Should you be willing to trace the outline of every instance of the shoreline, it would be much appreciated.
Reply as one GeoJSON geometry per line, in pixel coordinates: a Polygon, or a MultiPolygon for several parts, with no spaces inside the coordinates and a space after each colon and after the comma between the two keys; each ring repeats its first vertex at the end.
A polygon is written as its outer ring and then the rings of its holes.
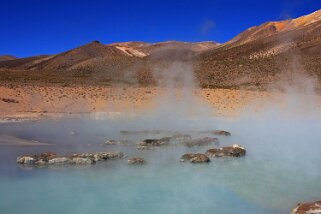
{"type": "MultiPolygon", "coordinates": [[[[174,88],[168,89],[157,87],[109,87],[77,86],[73,87],[51,86],[29,86],[10,87],[0,86],[0,122],[33,120],[37,120],[47,118],[76,117],[99,114],[109,115],[118,114],[138,114],[147,112],[160,107],[165,107],[176,104],[178,107],[187,107],[198,110],[206,110],[211,116],[222,117],[236,117],[247,111],[256,112],[260,111],[269,105],[273,105],[286,106],[289,98],[287,94],[280,92],[254,91],[235,89],[199,89],[201,88],[190,89],[174,88]]],[[[309,96],[305,95],[306,103],[310,100],[316,100],[319,109],[321,109],[321,99],[320,95],[313,95],[309,96]]]]}

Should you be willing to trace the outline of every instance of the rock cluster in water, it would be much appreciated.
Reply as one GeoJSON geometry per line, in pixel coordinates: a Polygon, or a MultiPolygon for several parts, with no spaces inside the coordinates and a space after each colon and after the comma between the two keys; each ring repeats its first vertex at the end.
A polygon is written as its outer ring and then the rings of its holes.
{"type": "Polygon", "coordinates": [[[205,154],[199,153],[195,154],[191,153],[187,153],[181,156],[180,161],[185,162],[190,161],[188,162],[195,163],[206,163],[210,161],[210,158],[208,157],[240,157],[245,156],[246,152],[246,149],[243,147],[239,145],[236,144],[232,146],[218,148],[214,148],[207,150],[205,154]]]}
{"type": "Polygon", "coordinates": [[[90,153],[74,154],[71,156],[58,156],[58,155],[54,153],[49,152],[47,153],[42,153],[39,155],[25,156],[21,156],[17,157],[17,164],[42,165],[88,165],[93,164],[100,161],[104,161],[114,159],[123,158],[124,154],[121,152],[108,152],[90,153]]]}
{"type": "Polygon", "coordinates": [[[297,207],[292,210],[291,214],[321,214],[321,201],[315,201],[317,202],[307,203],[299,203],[297,207]]]}
{"type": "MultiPolygon", "coordinates": [[[[124,154],[121,152],[108,152],[88,153],[76,154],[69,156],[60,156],[54,153],[49,152],[39,154],[41,155],[23,156],[17,158],[17,164],[44,165],[90,165],[100,161],[102,161],[119,158],[123,158],[124,154]]],[[[164,137],[157,139],[146,139],[136,144],[138,150],[149,150],[157,147],[161,147],[171,145],[172,142],[179,143],[175,145],[183,145],[190,147],[214,145],[219,146],[219,141],[217,137],[207,137],[192,139],[191,135],[175,132],[155,130],[155,131],[136,131],[132,132],[128,131],[122,131],[121,134],[156,134],[171,133],[172,137],[164,137]]],[[[240,157],[245,156],[246,150],[242,146],[236,145],[224,147],[208,149],[205,154],[201,153],[189,153],[182,155],[180,160],[183,162],[200,163],[206,163],[210,161],[210,157],[240,157]]],[[[115,145],[124,146],[135,145],[133,142],[126,140],[108,140],[102,145],[115,145]]],[[[141,157],[134,157],[127,160],[128,164],[133,165],[142,165],[146,163],[145,159],[141,157]]],[[[214,130],[210,131],[198,132],[203,134],[207,133],[208,134],[230,136],[230,132],[219,130],[214,130]]]]}
{"type": "Polygon", "coordinates": [[[202,138],[194,139],[189,135],[183,134],[177,134],[170,137],[165,137],[158,139],[146,139],[141,142],[136,143],[137,147],[137,149],[142,150],[149,150],[155,148],[153,147],[158,147],[170,145],[170,143],[174,141],[179,142],[188,147],[201,146],[206,146],[212,144],[218,145],[219,143],[218,139],[216,138],[206,137],[202,138]]]}

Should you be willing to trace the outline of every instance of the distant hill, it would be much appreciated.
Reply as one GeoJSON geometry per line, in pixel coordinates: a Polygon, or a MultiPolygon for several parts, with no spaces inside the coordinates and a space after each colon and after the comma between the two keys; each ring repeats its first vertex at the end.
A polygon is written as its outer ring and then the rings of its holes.
{"type": "Polygon", "coordinates": [[[164,68],[173,62],[179,61],[193,64],[198,82],[202,87],[247,88],[257,88],[264,89],[271,83],[278,80],[281,74],[299,71],[318,78],[321,78],[321,9],[311,14],[294,19],[268,22],[261,25],[249,28],[224,44],[220,44],[213,42],[189,42],[169,41],[157,43],[135,42],[127,42],[115,43],[106,45],[96,41],[65,52],[53,55],[47,55],[16,59],[12,57],[0,57],[0,82],[79,84],[88,84],[109,85],[121,83],[128,84],[150,85],[155,83],[154,68],[164,68]]]}
{"type": "Polygon", "coordinates": [[[0,57],[0,61],[4,61],[16,59],[16,57],[11,55],[1,55],[0,57]]]}

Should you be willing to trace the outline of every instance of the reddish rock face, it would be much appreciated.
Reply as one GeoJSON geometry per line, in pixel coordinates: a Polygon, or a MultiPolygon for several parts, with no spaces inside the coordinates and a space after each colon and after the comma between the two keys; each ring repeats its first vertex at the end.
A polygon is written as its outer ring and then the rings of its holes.
{"type": "Polygon", "coordinates": [[[321,201],[315,201],[317,202],[309,203],[299,203],[297,207],[292,210],[291,214],[321,214],[321,201]]]}

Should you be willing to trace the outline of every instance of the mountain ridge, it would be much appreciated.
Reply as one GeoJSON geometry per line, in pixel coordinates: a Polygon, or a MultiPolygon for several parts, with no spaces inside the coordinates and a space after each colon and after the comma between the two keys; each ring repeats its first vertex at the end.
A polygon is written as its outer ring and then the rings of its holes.
{"type": "Polygon", "coordinates": [[[320,67],[321,55],[321,9],[310,14],[293,19],[268,22],[250,28],[242,32],[226,43],[220,44],[212,41],[194,42],[167,41],[155,43],[150,43],[139,41],[122,42],[109,44],[105,44],[95,41],[64,52],[52,55],[46,55],[6,60],[0,60],[0,66],[1,82],[8,80],[29,82],[35,80],[55,83],[66,82],[70,84],[77,82],[84,84],[108,84],[117,83],[150,85],[155,83],[155,77],[153,77],[153,68],[157,67],[166,68],[171,62],[181,61],[193,64],[198,82],[203,87],[237,87],[241,86],[258,87],[264,87],[272,81],[276,81],[283,68],[289,67],[290,56],[295,54],[301,55],[303,68],[317,77],[321,77],[320,67]]]}

